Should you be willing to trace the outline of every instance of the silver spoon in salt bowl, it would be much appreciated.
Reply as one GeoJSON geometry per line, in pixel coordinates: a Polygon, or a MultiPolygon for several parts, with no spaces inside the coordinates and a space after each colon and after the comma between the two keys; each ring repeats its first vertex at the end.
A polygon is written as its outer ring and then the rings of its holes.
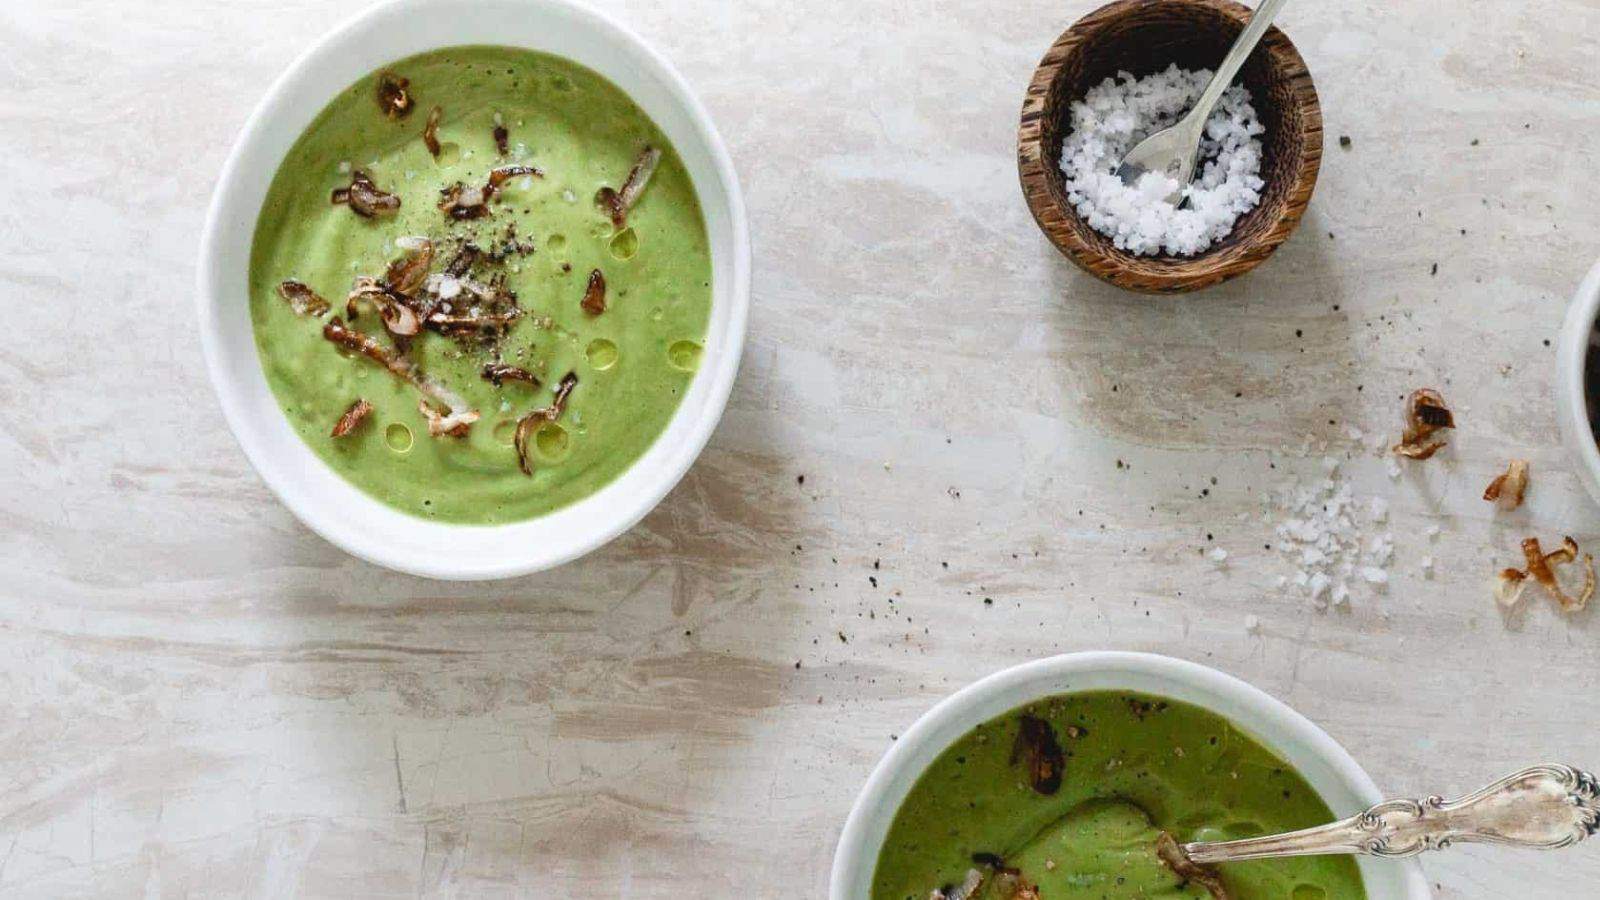
{"type": "Polygon", "coordinates": [[[1206,123],[1227,88],[1259,42],[1286,0],[1261,0],[1248,23],[1229,50],[1197,102],[1178,123],[1146,137],[1127,153],[1116,170],[1117,177],[1125,184],[1132,186],[1147,172],[1160,172],[1175,180],[1178,185],[1164,199],[1176,207],[1183,199],[1182,193],[1192,180],[1206,123]]]}

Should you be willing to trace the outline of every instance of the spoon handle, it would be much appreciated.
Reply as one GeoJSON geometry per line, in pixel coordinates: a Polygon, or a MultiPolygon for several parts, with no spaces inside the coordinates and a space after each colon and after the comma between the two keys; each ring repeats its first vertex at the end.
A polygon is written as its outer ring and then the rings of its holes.
{"type": "Polygon", "coordinates": [[[1198,101],[1186,117],[1202,123],[1208,119],[1213,109],[1242,66],[1261,39],[1286,0],[1261,0],[1246,26],[1227,53],[1198,101]]]}
{"type": "Polygon", "coordinates": [[[1540,765],[1512,774],[1462,798],[1448,801],[1433,795],[1421,801],[1406,799],[1385,801],[1349,819],[1290,833],[1224,842],[1199,842],[1182,845],[1192,861],[1207,864],[1271,857],[1335,854],[1359,854],[1392,858],[1407,857],[1460,842],[1498,844],[1537,849],[1555,849],[1569,846],[1600,830],[1600,786],[1592,774],[1564,765],[1540,765]]]}

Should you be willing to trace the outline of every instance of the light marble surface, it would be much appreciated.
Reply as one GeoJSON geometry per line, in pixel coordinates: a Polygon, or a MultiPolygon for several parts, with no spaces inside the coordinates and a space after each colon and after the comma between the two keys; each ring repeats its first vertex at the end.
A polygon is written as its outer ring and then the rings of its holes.
{"type": "MultiPolygon", "coordinates": [[[[651,517],[608,548],[553,573],[489,585],[446,585],[390,574],[347,557],[300,526],[256,478],[221,422],[189,325],[197,235],[214,177],[242,119],[303,45],[363,4],[359,0],[130,3],[16,0],[0,6],[0,288],[13,323],[0,357],[0,895],[821,896],[840,824],[867,772],[897,734],[938,698],[996,668],[1046,654],[1099,647],[1157,651],[1201,661],[1249,680],[1304,712],[1348,746],[1387,792],[1456,792],[1535,760],[1599,767],[1595,615],[1561,616],[1542,601],[1504,621],[1488,584],[1525,534],[1600,541],[1600,520],[1557,445],[1550,347],[1567,296],[1597,254],[1600,2],[1293,3],[1280,18],[1317,78],[1331,141],[1308,220],[1276,257],[1246,279],[1186,300],[1126,296],[1082,277],[1036,233],[1017,189],[1013,135],[1024,84],[1049,41],[1092,2],[603,0],[678,64],[721,124],[747,191],[757,261],[750,343],[728,413],[700,463],[651,517]],[[1308,436],[1341,458],[1358,495],[1388,498],[1398,554],[1388,592],[1357,591],[1349,612],[1319,612],[1274,585],[1293,569],[1274,551],[1272,492],[1296,473],[1321,476],[1308,436]],[[1442,388],[1462,424],[1449,451],[1391,481],[1380,455],[1344,435],[1394,430],[1400,395],[1426,383],[1442,388]],[[1530,506],[1496,517],[1477,494],[1510,454],[1533,460],[1530,506]],[[1220,569],[1201,556],[1214,543],[1232,554],[1220,569]]],[[[1600,881],[1600,844],[1552,855],[1461,849],[1425,861],[1440,897],[1581,897],[1600,881]]]]}

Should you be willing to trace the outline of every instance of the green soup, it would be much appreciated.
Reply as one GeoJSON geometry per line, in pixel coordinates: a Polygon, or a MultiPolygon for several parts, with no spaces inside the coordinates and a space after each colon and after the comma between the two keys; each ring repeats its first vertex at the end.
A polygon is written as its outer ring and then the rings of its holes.
{"type": "MultiPolygon", "coordinates": [[[[1290,830],[1332,821],[1332,813],[1304,779],[1273,753],[1217,715],[1188,704],[1122,692],[1086,692],[1057,696],[1013,711],[980,725],[943,752],[920,778],[897,813],[876,864],[872,900],[927,900],[933,890],[961,883],[977,861],[1000,859],[1034,886],[1043,900],[1138,898],[1209,898],[1207,891],[1170,873],[1153,858],[1154,839],[1164,829],[1181,841],[1233,839],[1290,830]],[[1055,783],[1037,781],[1029,751],[1047,739],[1060,754],[1055,783]]],[[[1361,900],[1365,895],[1358,869],[1350,857],[1330,856],[1232,863],[1218,868],[1231,896],[1251,900],[1361,900]]],[[[1007,900],[990,878],[980,898],[1007,900]]]]}
{"type": "MultiPolygon", "coordinates": [[[[588,496],[625,472],[663,432],[693,378],[711,307],[709,247],[697,196],[683,164],[658,128],[622,91],[592,71],[556,57],[512,48],[476,46],[446,49],[398,61],[384,71],[407,79],[408,114],[383,109],[377,72],[348,87],[323,110],[287,154],[270,187],[254,233],[248,285],[255,338],[268,383],[290,424],[317,455],[363,491],[403,511],[444,521],[487,524],[537,517],[588,496]],[[479,417],[462,435],[430,436],[417,387],[360,354],[347,352],[323,337],[324,324],[347,314],[344,301],[357,276],[379,276],[416,241],[426,237],[435,249],[434,273],[464,245],[491,251],[470,276],[513,293],[519,316],[491,342],[425,330],[410,339],[404,358],[468,403],[479,417]],[[507,179],[479,218],[456,219],[440,208],[442,189],[483,186],[492,168],[513,164],[537,167],[541,173],[507,179]],[[646,147],[660,150],[659,162],[620,228],[596,198],[602,186],[620,190],[646,147]],[[396,212],[365,217],[329,198],[358,172],[401,202],[396,212]],[[512,439],[517,421],[554,403],[556,387],[568,372],[577,378],[563,409],[527,437],[527,474],[512,439]],[[333,305],[322,315],[298,314],[277,290],[288,278],[302,282],[333,305]],[[359,398],[373,411],[345,436],[332,437],[335,422],[359,398]],[[483,368],[492,363],[522,368],[542,383],[486,380],[483,368]],[[592,272],[603,272],[605,309],[598,315],[581,308],[592,272]],[[437,157],[422,139],[430,111],[438,106],[437,157]]],[[[373,308],[358,308],[358,320],[344,321],[392,349],[396,343],[373,308]]]]}

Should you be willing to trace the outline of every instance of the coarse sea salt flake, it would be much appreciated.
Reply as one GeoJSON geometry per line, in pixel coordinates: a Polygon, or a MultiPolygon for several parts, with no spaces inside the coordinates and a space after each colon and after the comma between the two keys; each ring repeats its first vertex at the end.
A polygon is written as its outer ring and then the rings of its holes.
{"type": "Polygon", "coordinates": [[[1311,599],[1315,601],[1320,600],[1330,587],[1331,583],[1331,579],[1325,574],[1321,572],[1317,572],[1311,575],[1308,585],[1311,599]]]}
{"type": "Polygon", "coordinates": [[[1173,205],[1164,198],[1180,185],[1162,173],[1146,171],[1134,185],[1124,184],[1114,171],[1126,153],[1143,138],[1175,123],[1191,108],[1211,79],[1210,70],[1187,71],[1174,66],[1138,79],[1124,71],[1089,89],[1070,109],[1070,131],[1062,146],[1060,168],[1066,176],[1067,199],[1090,226],[1113,240],[1114,245],[1137,255],[1192,255],[1203,251],[1230,232],[1239,217],[1258,205],[1265,183],[1260,176],[1263,149],[1259,137],[1265,130],[1257,118],[1248,90],[1239,84],[1228,88],[1206,124],[1193,181],[1182,189],[1187,204],[1173,205]]]}

